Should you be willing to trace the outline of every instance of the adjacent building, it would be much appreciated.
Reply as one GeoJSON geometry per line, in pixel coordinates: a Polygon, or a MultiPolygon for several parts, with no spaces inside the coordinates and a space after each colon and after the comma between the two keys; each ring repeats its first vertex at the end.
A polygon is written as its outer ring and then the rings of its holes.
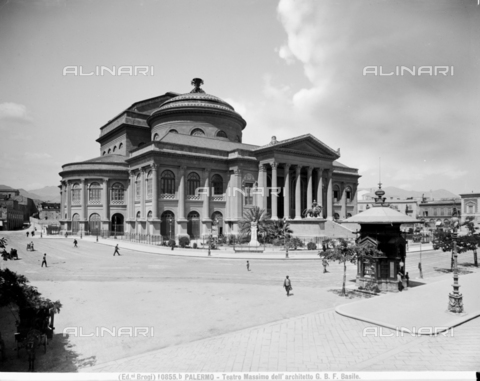
{"type": "Polygon", "coordinates": [[[82,231],[95,234],[102,230],[118,234],[125,232],[178,237],[184,235],[195,237],[208,234],[215,224],[219,234],[239,234],[238,223],[247,209],[257,206],[268,211],[273,220],[288,218],[296,234],[303,232],[305,212],[315,202],[324,209],[310,234],[320,229],[318,222],[346,218],[357,213],[358,170],[339,163],[340,150],[335,150],[310,134],[279,141],[274,137],[262,144],[243,143],[243,132],[248,123],[226,101],[202,91],[203,80],[193,79],[194,88],[189,94],[169,93],[135,103],[99,129],[99,156],[90,160],[65,164],[62,168],[60,215],[62,230],[76,233],[82,231]]]}
{"type": "Polygon", "coordinates": [[[468,194],[460,194],[461,200],[462,222],[468,219],[474,221],[478,226],[480,223],[480,214],[479,209],[480,197],[480,193],[473,193],[468,194]]]}

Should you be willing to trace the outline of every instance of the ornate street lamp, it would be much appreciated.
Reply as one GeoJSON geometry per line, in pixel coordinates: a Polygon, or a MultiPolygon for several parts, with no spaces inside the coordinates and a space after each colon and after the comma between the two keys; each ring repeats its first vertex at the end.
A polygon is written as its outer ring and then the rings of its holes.
{"type": "Polygon", "coordinates": [[[284,226],[283,225],[284,242],[285,246],[286,258],[289,258],[289,251],[287,239],[286,230],[287,218],[285,217],[283,218],[284,226]]]}
{"type": "Polygon", "coordinates": [[[455,210],[452,215],[451,221],[452,231],[452,251],[454,264],[453,279],[454,277],[453,292],[449,294],[449,304],[448,308],[450,312],[455,313],[462,313],[464,309],[463,308],[463,296],[459,292],[460,285],[458,283],[457,249],[456,245],[457,237],[457,232],[459,225],[459,219],[455,210]]]}

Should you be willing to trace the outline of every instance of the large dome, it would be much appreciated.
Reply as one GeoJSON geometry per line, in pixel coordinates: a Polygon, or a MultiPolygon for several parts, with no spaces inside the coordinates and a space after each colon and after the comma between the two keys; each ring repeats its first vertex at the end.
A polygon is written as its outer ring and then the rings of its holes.
{"type": "Polygon", "coordinates": [[[232,106],[223,100],[213,95],[205,93],[199,86],[204,82],[200,79],[194,79],[191,85],[195,84],[195,88],[192,92],[179,95],[168,100],[161,105],[151,116],[148,120],[148,122],[152,129],[152,140],[157,140],[169,132],[174,132],[182,134],[203,134],[209,137],[217,137],[234,141],[241,141],[242,131],[245,127],[246,123],[242,116],[236,112],[232,106]]]}

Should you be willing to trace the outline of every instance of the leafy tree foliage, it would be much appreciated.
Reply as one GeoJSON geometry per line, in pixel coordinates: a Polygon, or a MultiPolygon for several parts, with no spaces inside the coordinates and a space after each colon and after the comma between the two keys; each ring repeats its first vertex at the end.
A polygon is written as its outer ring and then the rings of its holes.
{"type": "Polygon", "coordinates": [[[343,296],[346,296],[346,271],[348,262],[356,264],[358,260],[370,260],[374,257],[384,255],[381,251],[372,247],[368,247],[351,244],[346,240],[342,238],[338,238],[337,240],[325,240],[326,246],[328,249],[322,253],[328,262],[337,261],[343,264],[344,268],[342,290],[343,296]]]}
{"type": "MultiPolygon", "coordinates": [[[[464,253],[468,251],[473,251],[474,257],[474,265],[478,267],[477,249],[480,245],[480,235],[477,228],[472,221],[466,221],[460,226],[464,226],[468,232],[465,234],[461,234],[461,233],[457,235],[456,244],[457,253],[459,254],[464,253]]],[[[436,238],[437,244],[442,251],[445,252],[449,251],[453,253],[453,231],[449,228],[448,230],[438,231],[435,236],[436,238]]],[[[453,266],[453,257],[452,259],[452,268],[453,266]]]]}
{"type": "Polygon", "coordinates": [[[272,221],[270,220],[270,216],[265,210],[256,206],[245,211],[242,218],[239,223],[240,230],[242,234],[251,234],[251,229],[252,223],[255,221],[257,224],[257,230],[260,236],[269,236],[272,231],[272,221]]]}

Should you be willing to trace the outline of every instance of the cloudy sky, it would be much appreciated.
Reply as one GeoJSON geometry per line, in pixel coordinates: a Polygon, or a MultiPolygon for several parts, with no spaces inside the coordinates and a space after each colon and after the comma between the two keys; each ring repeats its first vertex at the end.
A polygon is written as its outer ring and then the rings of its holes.
{"type": "Polygon", "coordinates": [[[99,128],[132,103],[171,91],[182,93],[190,91],[191,78],[203,77],[205,91],[229,101],[247,120],[244,143],[266,144],[274,134],[280,140],[310,132],[334,149],[341,148],[341,163],[360,169],[360,187],[374,187],[378,181],[379,157],[383,185],[425,191],[443,188],[458,193],[480,191],[478,158],[480,154],[480,7],[477,0],[387,0],[240,0],[42,1],[0,0],[0,184],[29,189],[58,184],[62,164],[99,156],[99,128]],[[138,65],[153,67],[153,75],[115,76],[109,74],[86,76],[62,75],[66,66],[82,67],[84,73],[93,72],[97,66],[117,66],[138,65]],[[395,68],[405,66],[416,75],[405,72],[397,74],[395,68]],[[445,75],[434,72],[437,66],[449,68],[445,75]]]}

